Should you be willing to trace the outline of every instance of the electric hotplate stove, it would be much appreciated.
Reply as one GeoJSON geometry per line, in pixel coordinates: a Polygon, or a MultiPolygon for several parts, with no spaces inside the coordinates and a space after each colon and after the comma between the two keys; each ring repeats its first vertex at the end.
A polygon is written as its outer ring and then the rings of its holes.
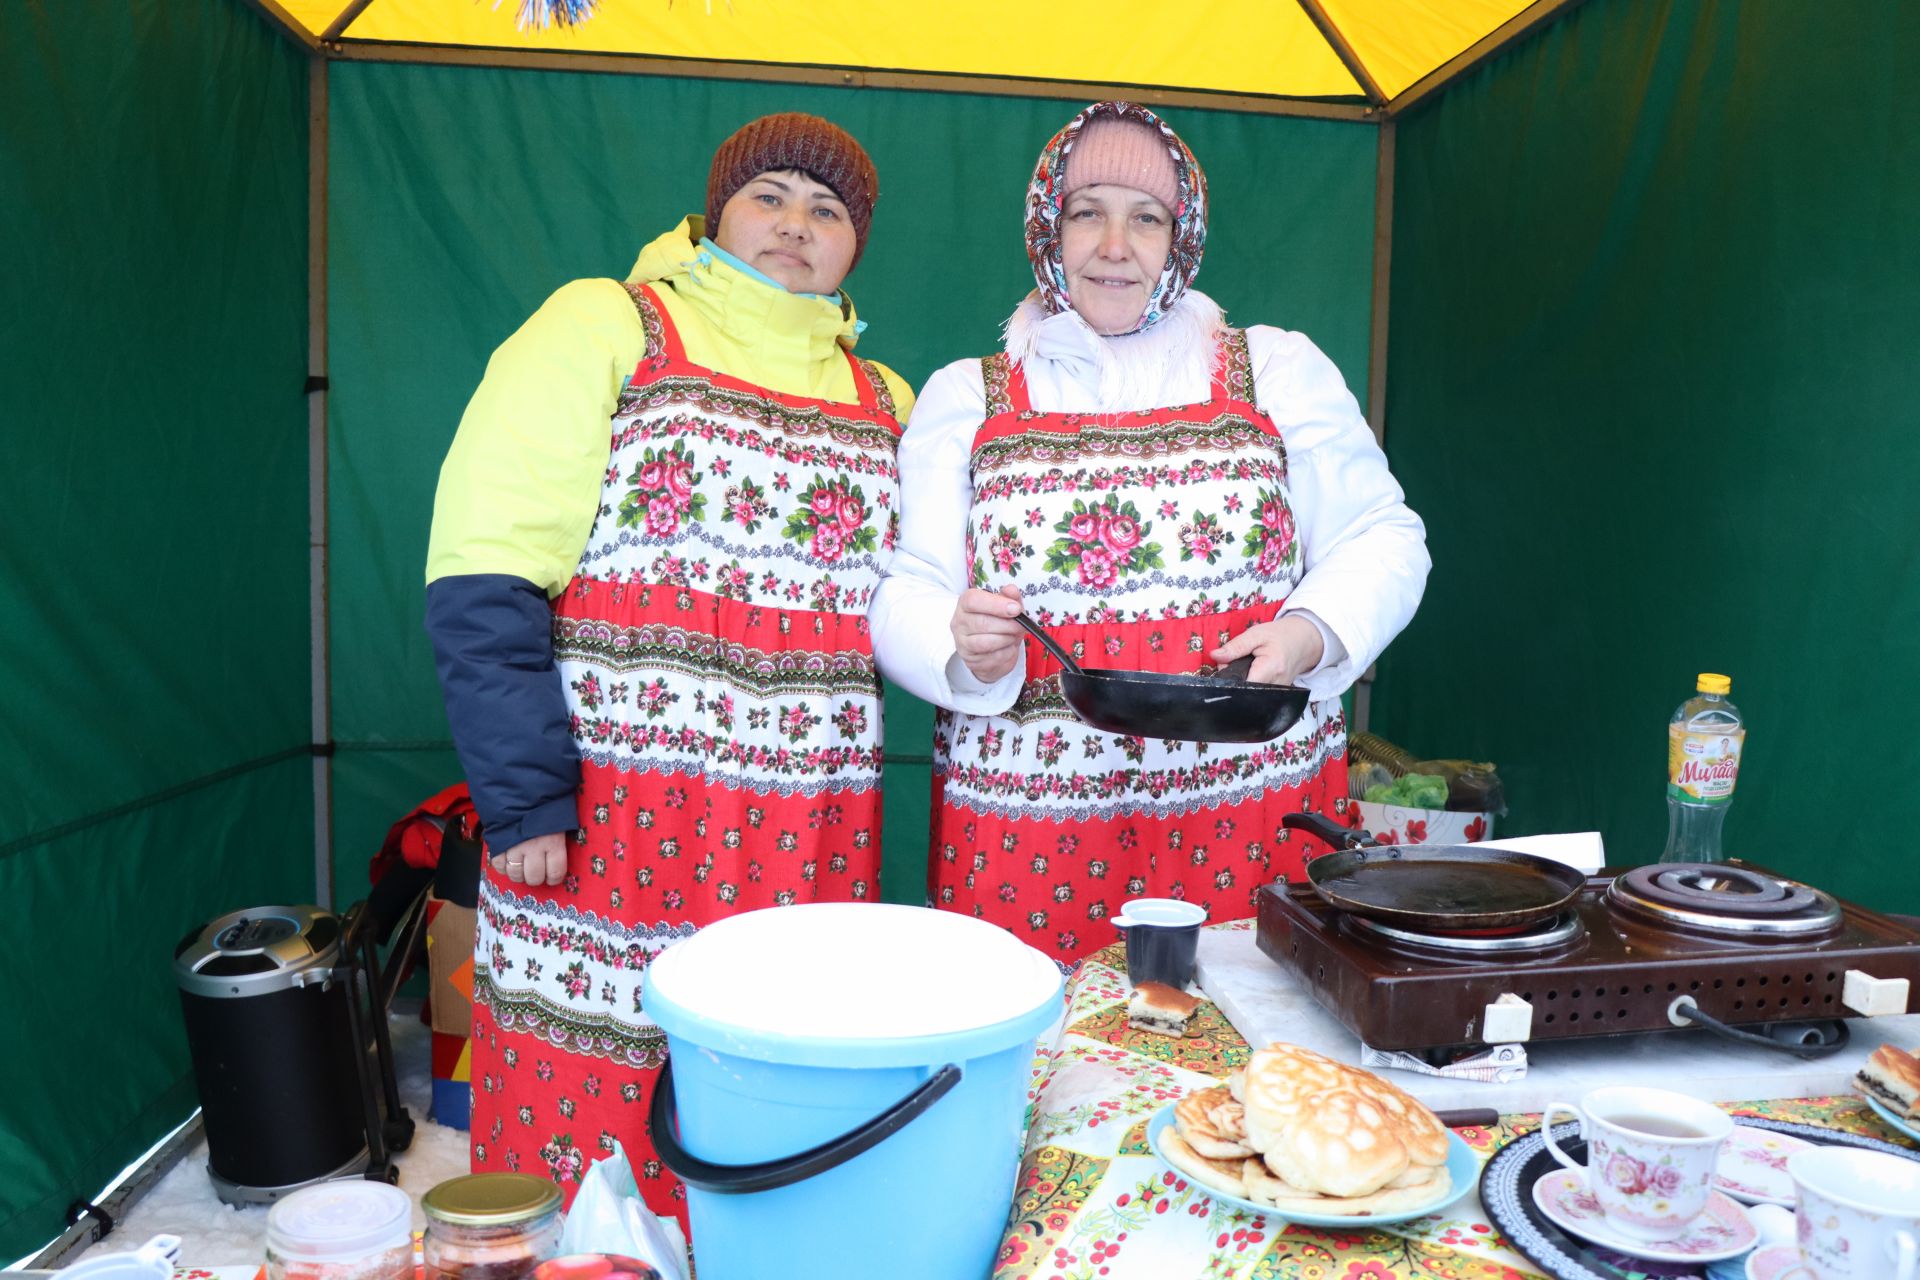
{"type": "Polygon", "coordinates": [[[1555,918],[1513,932],[1420,933],[1332,909],[1308,884],[1270,884],[1259,895],[1257,937],[1261,950],[1301,979],[1322,1005],[1368,1045],[1383,1050],[1438,1051],[1494,1043],[1662,1031],[1714,1022],[1803,1047],[1836,1033],[1841,1018],[1907,1011],[1909,991],[1920,984],[1920,931],[1742,861],[1713,864],[1657,864],[1594,875],[1573,905],[1555,918]]]}

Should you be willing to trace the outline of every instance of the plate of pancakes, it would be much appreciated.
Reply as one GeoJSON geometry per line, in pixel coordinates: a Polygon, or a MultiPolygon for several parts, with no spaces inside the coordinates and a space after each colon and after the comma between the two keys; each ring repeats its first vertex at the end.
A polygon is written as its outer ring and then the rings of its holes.
{"type": "Polygon", "coordinates": [[[1223,1084],[1193,1092],[1155,1114],[1146,1130],[1149,1144],[1161,1161],[1206,1189],[1215,1200],[1311,1227],[1392,1223],[1442,1211],[1475,1186],[1480,1164],[1469,1147],[1418,1100],[1381,1077],[1297,1046],[1276,1044],[1258,1051],[1223,1084]]]}

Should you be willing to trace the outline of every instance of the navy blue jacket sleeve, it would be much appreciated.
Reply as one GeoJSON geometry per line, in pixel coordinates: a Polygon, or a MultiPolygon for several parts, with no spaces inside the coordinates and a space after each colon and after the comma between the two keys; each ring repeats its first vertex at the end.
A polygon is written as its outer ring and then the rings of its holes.
{"type": "Polygon", "coordinates": [[[526,579],[500,573],[445,576],[427,585],[426,620],[454,742],[491,852],[499,853],[528,838],[578,828],[579,754],[569,730],[569,714],[552,647],[552,613],[544,591],[526,579]]]}

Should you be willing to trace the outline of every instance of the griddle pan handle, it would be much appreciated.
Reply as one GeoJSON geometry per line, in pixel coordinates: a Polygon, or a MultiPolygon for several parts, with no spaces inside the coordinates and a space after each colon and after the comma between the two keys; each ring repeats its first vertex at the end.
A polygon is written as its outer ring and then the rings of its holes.
{"type": "Polygon", "coordinates": [[[1026,613],[1022,612],[1015,617],[1015,621],[1041,644],[1066,672],[1076,675],[1081,674],[1081,669],[1077,661],[1054,637],[1041,627],[1026,613]]]}
{"type": "Polygon", "coordinates": [[[1367,831],[1344,827],[1321,814],[1309,813],[1291,813],[1283,816],[1282,825],[1288,828],[1305,831],[1317,837],[1336,850],[1371,848],[1376,842],[1367,831]]]}

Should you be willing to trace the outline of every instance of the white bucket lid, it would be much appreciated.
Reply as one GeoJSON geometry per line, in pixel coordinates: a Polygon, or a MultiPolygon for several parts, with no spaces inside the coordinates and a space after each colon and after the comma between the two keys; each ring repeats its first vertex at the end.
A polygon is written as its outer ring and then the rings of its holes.
{"type": "Polygon", "coordinates": [[[299,1189],[275,1203],[267,1218],[267,1247],[278,1258],[320,1262],[354,1260],[400,1247],[411,1240],[411,1198],[398,1187],[356,1178],[319,1184],[299,1189]]]}
{"type": "Polygon", "coordinates": [[[1052,960],[997,926],[952,912],[890,904],[798,904],[747,912],[704,927],[695,936],[662,952],[648,967],[645,996],[650,1007],[657,998],[702,1021],[748,1034],[815,1040],[891,1041],[966,1032],[1022,1018],[1059,997],[1062,976],[1052,960]]]}

